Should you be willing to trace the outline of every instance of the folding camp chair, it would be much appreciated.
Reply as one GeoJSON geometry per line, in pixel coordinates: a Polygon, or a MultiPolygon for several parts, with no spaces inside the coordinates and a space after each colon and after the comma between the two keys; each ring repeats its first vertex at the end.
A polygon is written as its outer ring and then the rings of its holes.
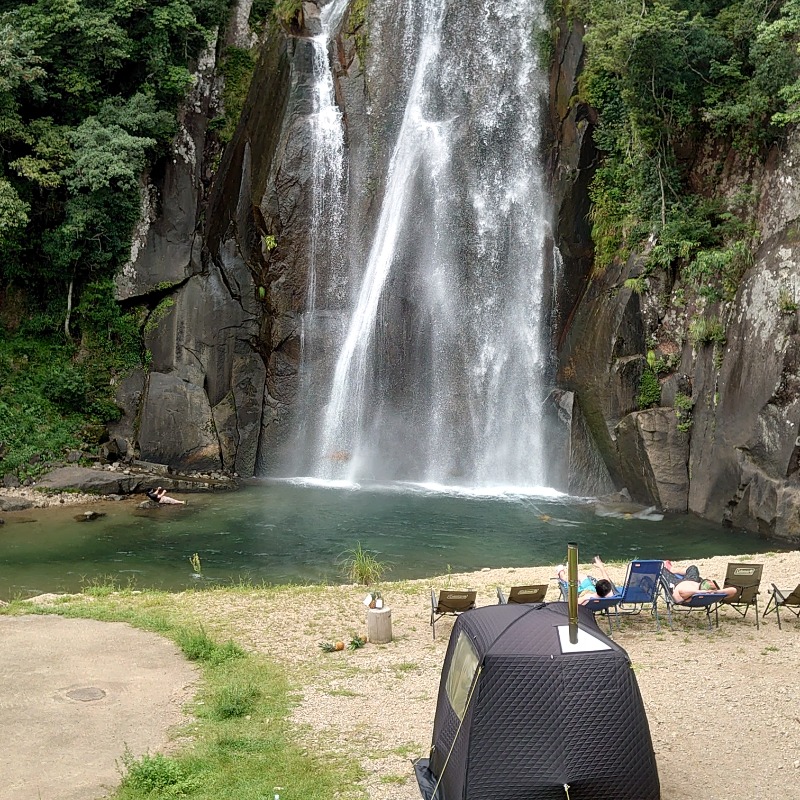
{"type": "Polygon", "coordinates": [[[744,618],[750,606],[754,605],[757,630],[760,626],[759,621],[758,600],[759,590],[763,569],[763,564],[729,563],[723,587],[735,587],[738,591],[734,597],[723,601],[723,605],[729,605],[744,618]]]}
{"type": "Polygon", "coordinates": [[[435,640],[435,623],[445,615],[457,616],[462,613],[476,607],[476,590],[452,590],[444,589],[439,591],[438,598],[434,589],[431,588],[431,615],[430,622],[433,632],[433,636],[435,640]]]}
{"type": "Polygon", "coordinates": [[[715,627],[719,626],[718,608],[728,598],[724,592],[705,591],[696,593],[685,601],[678,603],[674,600],[671,587],[662,574],[661,581],[661,588],[667,609],[669,626],[672,630],[672,610],[685,611],[687,615],[696,610],[704,610],[706,614],[708,629],[712,630],[711,611],[715,613],[715,627]]]}
{"type": "Polygon", "coordinates": [[[613,607],[619,625],[619,615],[637,614],[648,608],[655,618],[657,630],[661,630],[658,612],[658,599],[661,592],[661,582],[660,578],[664,562],[660,560],[636,560],[629,563],[624,584],[618,594],[587,601],[587,607],[594,612],[605,611],[608,615],[613,607]]]}
{"type": "Polygon", "coordinates": [[[497,588],[498,604],[516,604],[539,603],[544,602],[548,587],[548,584],[536,584],[538,585],[517,586],[511,587],[507,598],[501,586],[497,588]]]}
{"type": "Polygon", "coordinates": [[[782,608],[793,614],[796,618],[800,618],[800,584],[793,590],[781,590],[773,583],[772,585],[771,596],[763,615],[765,617],[774,610],[778,619],[779,629],[781,629],[780,610],[782,608]]]}

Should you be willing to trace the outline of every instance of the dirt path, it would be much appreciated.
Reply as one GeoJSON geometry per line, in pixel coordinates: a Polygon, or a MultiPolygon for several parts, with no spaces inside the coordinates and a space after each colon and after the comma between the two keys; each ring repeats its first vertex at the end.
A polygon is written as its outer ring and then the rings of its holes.
{"type": "Polygon", "coordinates": [[[0,730],[4,736],[0,761],[0,795],[3,800],[93,800],[104,795],[121,781],[117,763],[128,748],[136,756],[161,749],[168,743],[170,729],[186,719],[182,710],[198,674],[173,644],[162,637],[135,629],[125,624],[61,618],[56,616],[0,616],[0,730]]]}

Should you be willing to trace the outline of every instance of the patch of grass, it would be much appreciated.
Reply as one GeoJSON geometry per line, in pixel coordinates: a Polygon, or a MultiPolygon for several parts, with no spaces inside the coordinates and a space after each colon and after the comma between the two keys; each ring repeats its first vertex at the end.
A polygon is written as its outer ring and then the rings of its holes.
{"type": "Polygon", "coordinates": [[[419,669],[419,664],[412,662],[401,662],[392,666],[392,668],[397,672],[411,672],[419,669]]]}
{"type": "Polygon", "coordinates": [[[43,613],[108,621],[124,621],[143,629],[161,632],[177,643],[198,666],[201,675],[196,717],[185,730],[182,740],[189,742],[181,751],[169,755],[125,756],[121,765],[123,776],[119,789],[110,796],[116,800],[169,800],[180,797],[195,800],[239,800],[274,797],[276,785],[285,787],[280,793],[282,800],[329,800],[334,797],[362,798],[363,793],[356,787],[361,776],[359,768],[340,754],[321,754],[297,744],[297,732],[289,718],[297,697],[282,668],[261,655],[247,653],[235,642],[217,643],[204,631],[193,609],[192,592],[181,595],[145,590],[141,592],[72,596],[69,603],[35,606],[18,600],[0,610],[2,614],[43,613]]]}
{"type": "Polygon", "coordinates": [[[406,783],[409,777],[402,775],[384,775],[386,776],[381,776],[380,781],[381,784],[390,785],[402,785],[406,783]]]}
{"type": "Polygon", "coordinates": [[[176,640],[183,653],[189,660],[202,662],[212,665],[219,665],[231,659],[244,657],[244,651],[231,640],[221,645],[212,640],[202,628],[196,631],[182,630],[177,633],[176,640]]]}
{"type": "Polygon", "coordinates": [[[340,556],[339,563],[342,573],[350,582],[365,585],[370,585],[377,582],[384,574],[390,570],[390,565],[377,559],[375,553],[364,549],[359,541],[355,547],[347,551],[340,556]]]}
{"type": "Polygon", "coordinates": [[[402,757],[408,757],[408,756],[420,753],[424,749],[415,743],[411,743],[407,744],[401,745],[390,751],[392,753],[402,757]]]}
{"type": "Polygon", "coordinates": [[[689,325],[688,336],[692,344],[696,346],[701,345],[715,344],[724,345],[726,341],[724,326],[718,317],[713,316],[708,318],[698,317],[692,320],[689,325]]]}
{"type": "Polygon", "coordinates": [[[213,697],[211,708],[211,715],[218,720],[223,720],[238,717],[244,717],[253,713],[261,696],[260,690],[256,684],[248,679],[242,682],[234,681],[220,687],[213,697]]]}
{"type": "Polygon", "coordinates": [[[120,797],[155,796],[162,798],[174,798],[183,797],[197,786],[197,778],[189,773],[184,765],[174,759],[159,754],[151,755],[147,754],[136,760],[129,750],[122,756],[123,778],[120,790],[120,797]]]}

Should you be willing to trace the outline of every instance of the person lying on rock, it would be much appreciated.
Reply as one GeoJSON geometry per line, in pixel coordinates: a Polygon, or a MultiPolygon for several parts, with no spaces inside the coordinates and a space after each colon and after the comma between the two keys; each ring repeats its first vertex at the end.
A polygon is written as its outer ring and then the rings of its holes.
{"type": "Polygon", "coordinates": [[[176,499],[171,497],[166,494],[166,490],[159,486],[157,489],[151,489],[147,490],[146,495],[152,501],[161,504],[185,504],[185,501],[176,499]]]}

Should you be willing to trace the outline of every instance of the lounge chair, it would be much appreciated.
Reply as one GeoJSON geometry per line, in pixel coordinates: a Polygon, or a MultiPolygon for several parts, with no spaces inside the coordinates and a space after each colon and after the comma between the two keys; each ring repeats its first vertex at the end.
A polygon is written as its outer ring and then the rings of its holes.
{"type": "Polygon", "coordinates": [[[431,615],[430,622],[433,632],[433,636],[435,640],[435,623],[445,615],[455,616],[476,607],[476,590],[454,590],[444,589],[439,591],[438,596],[432,587],[431,592],[431,615]]]}
{"type": "Polygon", "coordinates": [[[536,584],[538,585],[517,586],[511,587],[507,598],[501,586],[497,588],[498,604],[516,604],[539,603],[544,602],[548,587],[548,584],[536,584]]]}
{"type": "Polygon", "coordinates": [[[706,591],[697,593],[681,603],[675,601],[672,592],[672,587],[662,575],[662,591],[667,609],[669,625],[672,629],[672,611],[685,611],[687,615],[696,610],[705,610],[708,628],[712,630],[711,611],[715,613],[715,627],[719,626],[718,608],[728,598],[724,592],[706,591]]]}
{"type": "Polygon", "coordinates": [[[723,605],[729,605],[744,618],[750,606],[754,606],[757,630],[760,626],[759,621],[758,600],[759,590],[763,569],[763,564],[729,563],[724,583],[722,588],[733,587],[738,590],[734,597],[723,601],[723,605]]]}
{"type": "Polygon", "coordinates": [[[763,615],[765,617],[774,610],[776,614],[780,630],[781,629],[780,610],[782,608],[793,614],[796,618],[800,618],[800,583],[792,590],[781,590],[773,583],[772,585],[771,596],[763,615]]]}
{"type": "MultiPolygon", "coordinates": [[[[655,618],[657,630],[660,630],[657,603],[660,592],[660,577],[664,561],[656,560],[637,560],[629,563],[625,581],[622,587],[617,593],[600,598],[592,598],[583,604],[596,615],[600,614],[606,617],[612,636],[613,630],[610,613],[613,608],[619,630],[621,615],[636,614],[649,607],[655,618]]],[[[559,580],[562,598],[566,599],[568,591],[567,582],[559,580]]]]}
{"type": "MultiPolygon", "coordinates": [[[[585,605],[595,613],[604,612],[608,615],[613,607],[619,627],[619,615],[637,614],[648,608],[655,618],[657,630],[661,630],[658,612],[658,599],[661,592],[660,578],[663,567],[663,560],[637,560],[629,563],[625,581],[619,593],[602,598],[589,600],[585,605]]],[[[609,626],[612,622],[608,616],[609,626]]]]}

